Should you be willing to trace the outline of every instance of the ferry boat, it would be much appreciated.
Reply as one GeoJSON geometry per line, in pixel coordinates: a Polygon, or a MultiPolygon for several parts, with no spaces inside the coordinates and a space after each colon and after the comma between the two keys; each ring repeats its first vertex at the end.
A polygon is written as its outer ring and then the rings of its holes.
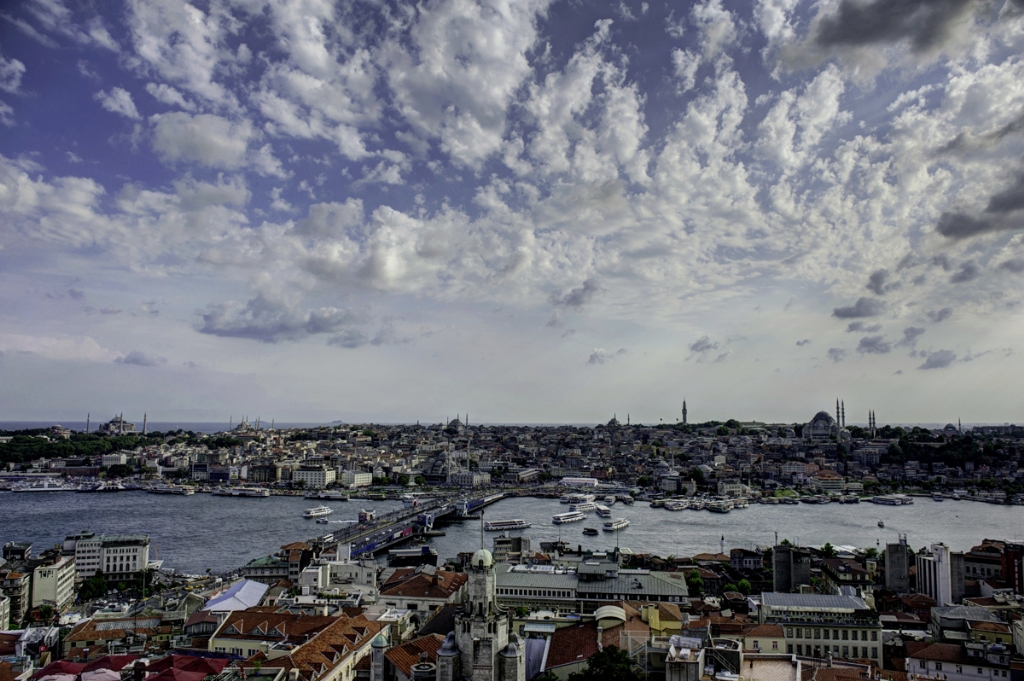
{"type": "Polygon", "coordinates": [[[876,504],[897,506],[911,504],[913,503],[912,497],[900,494],[889,494],[872,497],[871,501],[876,504]]]}
{"type": "Polygon", "coordinates": [[[358,518],[358,523],[365,523],[374,521],[376,517],[376,514],[374,510],[366,510],[364,509],[359,511],[358,518]]]}
{"type": "Polygon", "coordinates": [[[77,492],[89,493],[112,492],[125,491],[126,489],[119,481],[101,481],[100,482],[84,484],[78,487],[77,492]]]}
{"type": "Polygon", "coordinates": [[[586,514],[578,511],[571,511],[569,512],[557,514],[553,516],[552,521],[555,524],[563,524],[581,521],[586,518],[586,514]]]}
{"type": "Polygon", "coordinates": [[[847,504],[855,504],[860,503],[860,497],[855,494],[849,494],[847,495],[843,495],[841,498],[842,503],[847,504]]]}
{"type": "Polygon", "coordinates": [[[307,499],[318,500],[345,501],[349,501],[349,497],[346,493],[338,491],[319,490],[315,490],[306,493],[303,497],[307,499]]]}
{"type": "Polygon", "coordinates": [[[583,529],[583,534],[587,536],[597,536],[599,531],[595,528],[587,527],[583,529]]]}
{"type": "Polygon", "coordinates": [[[66,485],[62,482],[47,478],[33,481],[33,482],[14,486],[11,491],[16,493],[41,492],[56,492],[75,491],[76,488],[66,485]]]}
{"type": "Polygon", "coordinates": [[[611,509],[604,505],[599,503],[595,505],[596,511],[598,516],[606,518],[611,517],[611,509]]]}
{"type": "Polygon", "coordinates": [[[630,522],[624,518],[618,518],[613,520],[607,521],[603,525],[603,530],[609,532],[624,529],[629,526],[630,522]]]}
{"type": "Polygon", "coordinates": [[[570,504],[570,511],[587,512],[593,511],[597,509],[597,504],[593,502],[586,502],[580,503],[570,504]]]}
{"type": "Polygon", "coordinates": [[[563,504],[569,504],[570,502],[570,495],[564,495],[559,498],[559,502],[563,504]]]}
{"type": "Polygon", "coordinates": [[[691,510],[705,510],[707,502],[703,499],[697,498],[689,502],[688,507],[691,510]]]}
{"type": "Polygon", "coordinates": [[[687,509],[689,505],[686,501],[678,500],[669,500],[665,501],[663,506],[666,510],[675,512],[687,509]]]}
{"type": "Polygon", "coordinates": [[[627,505],[632,505],[634,502],[634,498],[627,494],[625,495],[619,495],[617,498],[623,503],[627,505]]]}
{"type": "Polygon", "coordinates": [[[937,492],[932,494],[933,501],[940,502],[944,501],[944,496],[940,493],[937,492]]]}
{"type": "Polygon", "coordinates": [[[734,504],[731,500],[725,499],[720,500],[713,500],[707,504],[707,509],[712,512],[717,513],[727,513],[734,509],[734,504]]]}
{"type": "Polygon", "coordinates": [[[150,487],[147,492],[155,494],[164,494],[188,496],[194,495],[195,491],[191,487],[179,486],[167,484],[160,484],[150,487]]]}
{"type": "Polygon", "coordinates": [[[581,494],[577,493],[568,495],[568,503],[571,504],[591,503],[596,500],[596,496],[589,494],[581,494]]]}
{"type": "Polygon", "coordinates": [[[531,527],[531,523],[521,519],[511,519],[507,520],[484,521],[484,531],[494,531],[517,530],[525,529],[531,527]]]}
{"type": "Polygon", "coordinates": [[[303,516],[307,518],[315,518],[329,515],[333,513],[333,509],[330,508],[323,505],[304,511],[303,516]]]}
{"type": "Polygon", "coordinates": [[[605,496],[603,500],[605,504],[609,506],[613,505],[617,501],[616,496],[612,495],[607,495],[609,496],[605,496]]]}
{"type": "Polygon", "coordinates": [[[270,491],[266,489],[243,487],[220,488],[212,493],[216,496],[243,497],[262,498],[270,497],[270,491]]]}

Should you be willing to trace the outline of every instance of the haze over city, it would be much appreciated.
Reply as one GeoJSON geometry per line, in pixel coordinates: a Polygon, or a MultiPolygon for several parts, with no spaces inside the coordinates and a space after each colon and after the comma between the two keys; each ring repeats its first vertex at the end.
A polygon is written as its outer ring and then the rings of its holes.
{"type": "Polygon", "coordinates": [[[634,422],[675,421],[685,397],[692,422],[731,418],[800,422],[842,397],[851,422],[921,423],[1020,421],[1021,381],[1024,172],[1024,25],[1020,1],[927,3],[867,2],[561,2],[287,3],[251,1],[83,3],[34,0],[5,6],[0,18],[0,411],[4,420],[105,420],[123,411],[161,421],[226,421],[244,414],[282,421],[437,421],[466,412],[477,423],[596,423],[629,413],[634,422]]]}

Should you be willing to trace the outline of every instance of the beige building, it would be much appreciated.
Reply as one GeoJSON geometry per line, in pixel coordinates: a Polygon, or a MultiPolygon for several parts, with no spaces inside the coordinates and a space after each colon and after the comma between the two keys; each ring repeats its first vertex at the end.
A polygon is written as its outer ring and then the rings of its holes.
{"type": "Polygon", "coordinates": [[[31,591],[32,595],[31,604],[33,608],[48,604],[61,612],[73,603],[75,598],[75,560],[73,556],[59,556],[35,568],[33,572],[31,591]]]}
{"type": "Polygon", "coordinates": [[[6,596],[0,594],[0,631],[5,631],[11,629],[10,622],[10,599],[6,596]]]}

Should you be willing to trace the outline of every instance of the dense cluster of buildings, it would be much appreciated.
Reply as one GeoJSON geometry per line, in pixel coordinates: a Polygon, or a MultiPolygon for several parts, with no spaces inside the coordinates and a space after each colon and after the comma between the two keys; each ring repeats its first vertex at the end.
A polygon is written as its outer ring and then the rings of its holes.
{"type": "MultiPolygon", "coordinates": [[[[740,495],[748,492],[795,486],[812,493],[859,494],[877,485],[914,486],[929,484],[993,502],[1024,501],[1005,492],[1005,483],[1024,483],[1022,429],[1013,426],[975,428],[968,434],[958,425],[912,433],[917,459],[899,452],[899,435],[890,428],[877,429],[871,413],[868,428],[845,427],[845,405],[838,404],[835,417],[822,410],[804,424],[741,423],[647,426],[613,420],[595,427],[470,426],[459,418],[436,425],[336,426],[302,430],[265,429],[244,421],[225,434],[234,437],[234,447],[208,447],[209,438],[190,439],[168,434],[162,443],[85,459],[44,458],[22,464],[9,463],[0,477],[37,474],[88,477],[115,463],[131,466],[143,476],[191,479],[199,483],[237,483],[318,489],[328,487],[361,488],[377,482],[401,482],[468,487],[495,485],[529,486],[545,480],[578,477],[653,488],[671,494],[696,492],[701,485],[718,494],[740,495]],[[968,436],[979,455],[956,458],[941,455],[947,445],[968,436]],[[982,480],[998,480],[998,485],[979,485],[982,480]]],[[[135,433],[135,426],[119,417],[103,428],[116,433],[135,433]]]]}
{"type": "Polygon", "coordinates": [[[0,662],[17,679],[144,658],[154,675],[164,668],[193,669],[213,664],[218,675],[241,679],[269,675],[275,681],[527,681],[546,674],[563,680],[585,668],[591,655],[612,645],[625,652],[642,678],[663,681],[746,678],[773,681],[819,680],[836,681],[835,676],[895,681],[1020,679],[1024,672],[1024,544],[987,539],[967,552],[955,552],[939,543],[914,552],[902,539],[880,551],[838,547],[773,546],[667,559],[628,551],[581,551],[556,542],[534,550],[528,537],[494,536],[492,547],[468,552],[446,566],[385,567],[366,557],[350,559],[344,546],[302,542],[287,543],[273,558],[278,571],[237,574],[233,580],[194,578],[188,584],[164,582],[154,595],[127,603],[74,603],[74,589],[110,562],[138,564],[148,558],[146,537],[104,537],[83,531],[68,537],[62,546],[37,559],[27,544],[8,544],[4,549],[4,595],[0,603],[0,662]],[[65,614],[60,628],[38,617],[40,601],[65,614]],[[21,593],[9,588],[20,576],[29,577],[21,593]],[[72,591],[62,597],[61,569],[72,591]]]}

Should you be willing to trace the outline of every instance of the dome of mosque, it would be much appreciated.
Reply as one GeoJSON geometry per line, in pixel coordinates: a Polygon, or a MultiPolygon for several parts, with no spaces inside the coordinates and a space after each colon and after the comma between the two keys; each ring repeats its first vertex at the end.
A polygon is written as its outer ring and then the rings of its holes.
{"type": "Polygon", "coordinates": [[[473,554],[471,561],[472,566],[477,567],[493,567],[493,556],[488,550],[481,548],[473,554]]]}

